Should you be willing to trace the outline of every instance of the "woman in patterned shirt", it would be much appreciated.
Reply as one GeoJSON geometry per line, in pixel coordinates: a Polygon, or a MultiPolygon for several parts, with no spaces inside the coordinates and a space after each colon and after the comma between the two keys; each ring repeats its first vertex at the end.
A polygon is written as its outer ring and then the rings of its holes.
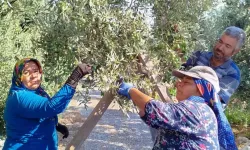
{"type": "Polygon", "coordinates": [[[139,109],[139,114],[143,121],[150,126],[156,129],[158,133],[154,145],[153,150],[163,150],[167,149],[174,150],[216,150],[220,149],[233,150],[237,149],[231,128],[223,112],[222,107],[217,94],[220,90],[218,78],[214,70],[206,66],[196,66],[187,71],[183,71],[177,70],[173,71],[173,75],[179,78],[180,80],[176,82],[176,86],[177,90],[176,97],[179,102],[177,103],[164,103],[160,101],[157,101],[141,92],[129,83],[122,82],[117,93],[133,101],[139,109]]]}

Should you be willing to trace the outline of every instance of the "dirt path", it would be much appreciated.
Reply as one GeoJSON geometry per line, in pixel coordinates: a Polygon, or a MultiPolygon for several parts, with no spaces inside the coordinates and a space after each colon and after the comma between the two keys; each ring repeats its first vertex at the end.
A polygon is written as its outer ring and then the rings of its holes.
{"type": "MultiPolygon", "coordinates": [[[[112,103],[90,135],[82,147],[85,150],[139,150],[137,149],[144,150],[148,150],[152,149],[153,141],[152,143],[150,133],[148,127],[144,124],[136,113],[129,113],[130,118],[125,117],[119,109],[117,104],[112,103]]],[[[66,145],[68,144],[76,133],[78,129],[83,123],[87,117],[91,112],[98,102],[98,100],[91,100],[88,104],[88,109],[86,110],[83,106],[79,106],[76,100],[72,100],[70,105],[64,113],[59,116],[60,123],[66,124],[69,129],[70,134],[67,139],[62,139],[62,137],[59,133],[59,150],[64,150],[66,145]]]]}
{"type": "MultiPolygon", "coordinates": [[[[136,113],[129,113],[130,117],[131,118],[127,118],[119,109],[117,104],[112,103],[101,119],[96,126],[82,146],[82,149],[87,150],[148,150],[152,149],[153,142],[151,140],[151,136],[148,127],[144,124],[136,113]]],[[[69,129],[70,134],[67,139],[62,139],[62,137],[59,133],[59,150],[65,150],[66,145],[68,144],[76,133],[78,129],[83,123],[96,105],[99,101],[97,99],[93,99],[87,104],[89,109],[85,109],[83,105],[79,105],[76,100],[72,100],[69,106],[65,112],[59,116],[60,123],[66,124],[69,129]]],[[[247,138],[243,137],[239,137],[240,133],[240,129],[234,128],[233,129],[236,134],[236,140],[239,150],[250,150],[250,142],[247,138]]],[[[244,131],[249,132],[250,131],[244,131]]]]}
{"type": "MultiPolygon", "coordinates": [[[[130,118],[125,117],[121,112],[117,104],[111,104],[110,106],[96,126],[82,147],[82,149],[87,150],[150,150],[153,144],[148,128],[135,113],[130,113],[130,118]]],[[[90,101],[87,106],[89,106],[87,110],[83,106],[79,106],[76,100],[72,100],[69,106],[65,112],[59,116],[60,123],[66,124],[69,129],[70,134],[67,139],[63,139],[59,132],[59,150],[65,150],[66,145],[69,143],[78,129],[83,123],[87,117],[91,112],[98,102],[99,101],[95,99],[90,101]]],[[[250,132],[250,128],[246,128],[249,130],[242,130],[242,128],[234,127],[233,129],[236,134],[236,139],[239,150],[250,150],[250,140],[245,137],[245,135],[241,136],[242,133],[249,134],[250,132]]],[[[5,140],[0,140],[0,150],[2,147],[5,140]]]]}

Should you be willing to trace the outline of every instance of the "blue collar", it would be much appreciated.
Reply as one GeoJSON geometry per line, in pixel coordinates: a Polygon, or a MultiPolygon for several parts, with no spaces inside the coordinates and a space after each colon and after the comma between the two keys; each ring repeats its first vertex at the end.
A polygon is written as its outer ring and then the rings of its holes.
{"type": "Polygon", "coordinates": [[[191,101],[204,103],[205,101],[205,99],[199,96],[191,96],[186,100],[191,100],[191,101]]]}

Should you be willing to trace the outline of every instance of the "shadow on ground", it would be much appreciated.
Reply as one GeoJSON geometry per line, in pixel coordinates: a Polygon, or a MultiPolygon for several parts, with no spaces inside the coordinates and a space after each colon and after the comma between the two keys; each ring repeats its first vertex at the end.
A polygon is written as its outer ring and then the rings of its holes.
{"type": "MultiPolygon", "coordinates": [[[[150,133],[148,127],[144,124],[136,113],[129,113],[130,118],[128,118],[119,110],[117,106],[113,108],[109,108],[104,114],[101,119],[98,123],[82,146],[82,149],[87,150],[148,150],[152,149],[153,141],[152,143],[150,133]]],[[[79,128],[83,123],[91,112],[95,106],[97,100],[92,100],[93,104],[86,110],[83,106],[72,105],[59,117],[60,122],[67,125],[69,129],[70,135],[67,139],[62,139],[59,133],[60,145],[59,150],[64,150],[66,146],[71,140],[76,133],[79,128]]]]}

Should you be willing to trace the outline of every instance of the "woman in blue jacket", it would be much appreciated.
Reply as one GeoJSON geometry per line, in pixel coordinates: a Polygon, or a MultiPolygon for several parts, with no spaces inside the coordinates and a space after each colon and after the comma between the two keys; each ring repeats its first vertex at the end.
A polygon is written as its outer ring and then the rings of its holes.
{"type": "Polygon", "coordinates": [[[85,75],[91,72],[91,66],[84,64],[79,64],[74,70],[62,88],[51,98],[48,95],[41,86],[42,76],[42,69],[40,64],[38,60],[34,59],[25,58],[17,62],[14,68],[13,74],[12,83],[6,102],[6,106],[4,112],[4,118],[6,125],[7,138],[4,144],[3,150],[34,150],[32,149],[41,150],[57,150],[58,144],[58,139],[56,129],[57,128],[62,132],[66,132],[64,127],[57,126],[58,122],[57,114],[63,112],[68,105],[74,94],[77,85],[79,80],[85,75]]]}

